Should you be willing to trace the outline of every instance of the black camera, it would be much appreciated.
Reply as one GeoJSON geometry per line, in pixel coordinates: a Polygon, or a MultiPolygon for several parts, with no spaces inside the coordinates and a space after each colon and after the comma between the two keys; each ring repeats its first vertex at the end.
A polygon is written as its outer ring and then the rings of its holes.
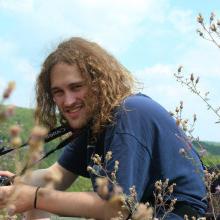
{"type": "Polygon", "coordinates": [[[0,176],[0,186],[7,186],[12,184],[12,179],[10,177],[4,176],[0,176]]]}

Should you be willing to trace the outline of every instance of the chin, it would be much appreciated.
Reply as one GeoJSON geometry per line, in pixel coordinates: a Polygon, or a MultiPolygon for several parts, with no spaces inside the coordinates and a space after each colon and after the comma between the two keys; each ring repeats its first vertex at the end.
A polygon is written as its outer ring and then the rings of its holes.
{"type": "Polygon", "coordinates": [[[74,119],[69,117],[65,117],[67,122],[68,122],[69,126],[73,129],[81,129],[87,125],[91,118],[90,113],[85,111],[86,112],[82,112],[82,113],[79,117],[74,119]]]}
{"type": "Polygon", "coordinates": [[[87,121],[76,121],[72,122],[74,121],[69,121],[68,123],[71,128],[74,129],[80,129],[84,127],[87,123],[87,121]]]}

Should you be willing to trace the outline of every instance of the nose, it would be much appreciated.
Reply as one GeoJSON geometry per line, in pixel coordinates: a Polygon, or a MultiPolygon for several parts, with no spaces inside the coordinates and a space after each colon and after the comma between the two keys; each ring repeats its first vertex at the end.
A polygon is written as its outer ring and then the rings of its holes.
{"type": "Polygon", "coordinates": [[[67,92],[66,94],[65,92],[64,101],[64,105],[67,107],[72,105],[76,102],[76,98],[74,94],[72,93],[67,92]]]}

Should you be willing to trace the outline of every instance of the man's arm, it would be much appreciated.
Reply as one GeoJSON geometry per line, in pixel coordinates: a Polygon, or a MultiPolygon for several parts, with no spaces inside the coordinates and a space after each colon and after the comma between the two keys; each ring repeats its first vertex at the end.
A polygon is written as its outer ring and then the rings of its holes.
{"type": "MultiPolygon", "coordinates": [[[[56,162],[51,166],[49,168],[43,169],[34,170],[31,174],[32,175],[27,175],[27,177],[23,180],[26,184],[36,186],[40,186],[45,187],[48,183],[48,178],[52,177],[52,180],[54,174],[55,176],[60,178],[54,178],[56,180],[54,183],[54,188],[60,190],[65,190],[76,180],[78,176],[67,170],[61,166],[56,162]]],[[[0,176],[14,177],[12,176],[16,175],[8,171],[0,171],[0,176]]]]}
{"type": "MultiPolygon", "coordinates": [[[[41,188],[38,190],[37,197],[35,197],[37,187],[35,187],[23,184],[21,184],[17,186],[6,186],[0,187],[0,194],[5,198],[0,201],[0,208],[2,208],[10,201],[10,207],[13,207],[11,214],[16,213],[21,213],[33,209],[34,205],[36,205],[37,210],[45,211],[48,212],[63,216],[81,217],[97,219],[104,220],[108,220],[114,217],[118,216],[118,211],[123,211],[125,217],[129,214],[124,210],[122,210],[122,204],[123,204],[121,200],[116,200],[112,203],[102,199],[96,192],[67,192],[59,191],[47,188],[41,188]],[[7,200],[12,194],[14,195],[13,200],[7,200]]],[[[28,219],[45,219],[50,217],[40,216],[36,217],[30,215],[28,219]]]]}
{"type": "Polygon", "coordinates": [[[80,217],[98,219],[110,219],[117,216],[119,211],[123,211],[123,213],[126,217],[128,215],[128,211],[122,210],[122,203],[123,202],[119,201],[112,203],[102,199],[96,192],[63,192],[49,189],[45,188],[41,188],[38,193],[37,200],[37,208],[62,216],[67,216],[80,217]]]}
{"type": "MultiPolygon", "coordinates": [[[[56,162],[55,164],[54,164],[50,167],[46,169],[41,169],[33,171],[31,177],[27,179],[26,183],[30,185],[44,187],[48,185],[48,177],[55,175],[59,178],[54,182],[53,187],[58,190],[66,190],[76,179],[77,177],[78,176],[65,169],[56,162]]],[[[50,213],[46,213],[48,212],[33,209],[32,210],[27,212],[26,215],[26,219],[47,219],[50,217],[50,213]]]]}
{"type": "Polygon", "coordinates": [[[61,166],[56,162],[51,166],[49,168],[36,170],[31,173],[31,177],[26,180],[25,183],[29,184],[29,185],[45,187],[48,183],[48,179],[54,179],[54,189],[61,190],[65,190],[76,180],[78,176],[67,170],[61,166]]]}

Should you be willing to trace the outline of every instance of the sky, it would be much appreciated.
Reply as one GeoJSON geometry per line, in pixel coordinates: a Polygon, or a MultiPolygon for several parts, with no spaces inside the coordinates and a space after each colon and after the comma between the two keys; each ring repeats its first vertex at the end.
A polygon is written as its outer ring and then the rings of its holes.
{"type": "Polygon", "coordinates": [[[220,79],[220,49],[213,44],[199,37],[196,31],[199,27],[196,18],[201,12],[207,22],[212,11],[220,18],[220,0],[196,0],[192,1],[168,0],[62,0],[0,0],[0,91],[1,93],[9,81],[16,81],[16,89],[11,98],[7,103],[29,108],[34,108],[35,104],[34,88],[37,75],[40,71],[41,65],[46,57],[60,42],[73,36],[79,36],[98,43],[111,53],[128,69],[141,84],[142,92],[148,95],[163,106],[169,111],[174,111],[182,100],[184,104],[183,117],[191,121],[195,112],[198,118],[194,132],[195,137],[199,136],[201,140],[220,141],[220,124],[215,123],[218,119],[214,113],[210,111],[202,100],[197,96],[193,94],[185,87],[178,83],[173,75],[182,64],[185,77],[192,73],[200,77],[199,87],[202,93],[209,91],[210,102],[216,109],[220,104],[218,96],[220,89],[219,83],[220,79]]]}

